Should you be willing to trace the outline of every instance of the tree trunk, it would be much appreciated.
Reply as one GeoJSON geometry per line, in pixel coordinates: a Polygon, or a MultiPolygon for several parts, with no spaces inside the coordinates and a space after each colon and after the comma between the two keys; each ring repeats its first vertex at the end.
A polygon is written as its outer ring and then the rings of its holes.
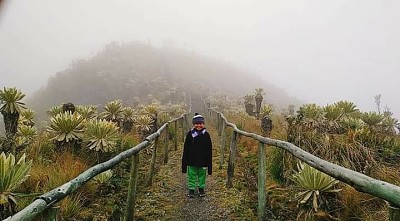
{"type": "Polygon", "coordinates": [[[17,112],[14,113],[2,112],[4,122],[5,126],[6,138],[5,142],[3,146],[3,151],[7,153],[11,152],[15,147],[15,136],[17,132],[18,125],[19,113],[17,112]]]}
{"type": "Polygon", "coordinates": [[[254,116],[254,105],[250,103],[246,103],[245,106],[246,113],[250,116],[254,116]]]}
{"type": "Polygon", "coordinates": [[[67,111],[71,113],[72,115],[75,111],[75,107],[74,104],[73,104],[69,102],[70,103],[64,103],[62,107],[63,111],[63,112],[67,112],[67,111]]]}
{"type": "Polygon", "coordinates": [[[133,126],[133,122],[131,121],[124,121],[122,125],[123,131],[124,133],[128,133],[131,132],[133,126]]]}
{"type": "Polygon", "coordinates": [[[272,120],[267,116],[266,116],[261,119],[261,127],[264,133],[268,135],[269,136],[272,130],[273,125],[272,124],[272,120]]]}
{"type": "Polygon", "coordinates": [[[153,116],[151,116],[151,117],[153,121],[151,127],[151,129],[150,134],[151,134],[157,131],[158,130],[157,119],[157,115],[153,116]]]}
{"type": "Polygon", "coordinates": [[[256,116],[258,117],[260,113],[261,106],[263,98],[261,95],[260,96],[256,96],[255,98],[256,104],[256,116]]]}

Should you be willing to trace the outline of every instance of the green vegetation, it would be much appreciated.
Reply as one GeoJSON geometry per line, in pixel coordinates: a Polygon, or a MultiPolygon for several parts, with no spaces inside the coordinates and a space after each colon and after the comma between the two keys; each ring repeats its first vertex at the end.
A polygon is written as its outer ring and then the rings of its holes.
{"type": "Polygon", "coordinates": [[[22,111],[25,107],[25,104],[21,100],[26,96],[21,91],[15,88],[5,88],[2,90],[0,90],[0,105],[1,103],[0,111],[3,116],[4,124],[5,126],[6,138],[0,150],[7,152],[11,152],[15,153],[15,136],[17,132],[19,116],[22,111]]]}
{"type": "MultiPolygon", "coordinates": [[[[393,172],[400,168],[400,136],[396,133],[396,129],[399,125],[397,119],[392,118],[392,113],[363,112],[359,110],[355,104],[349,101],[341,101],[323,106],[315,104],[305,104],[299,107],[296,114],[293,105],[281,113],[277,113],[274,109],[267,108],[267,116],[274,122],[270,137],[289,141],[309,152],[323,159],[362,173],[372,177],[398,185],[400,181],[400,174],[393,172]]],[[[387,219],[387,208],[383,201],[359,192],[345,184],[339,182],[305,164],[298,166],[298,160],[289,154],[275,147],[267,148],[267,161],[269,172],[267,183],[268,209],[271,213],[269,218],[273,220],[368,220],[387,219]]],[[[248,202],[256,212],[257,197],[255,193],[257,174],[257,142],[249,138],[244,137],[239,141],[238,160],[238,165],[235,169],[236,186],[248,192],[248,202]]],[[[246,111],[248,102],[254,102],[252,95],[246,95],[244,99],[244,106],[238,108],[238,102],[231,98],[227,99],[232,101],[226,104],[222,110],[219,101],[214,105],[219,108],[229,120],[247,131],[263,134],[263,122],[256,121],[253,112],[246,111]]],[[[215,98],[210,98],[212,108],[215,98]]]]}
{"type": "Polygon", "coordinates": [[[298,214],[298,218],[303,216],[307,220],[312,219],[313,215],[313,212],[318,212],[321,207],[325,207],[325,211],[330,205],[325,205],[334,202],[334,197],[329,197],[326,193],[336,193],[342,190],[340,189],[334,189],[334,186],[340,182],[331,177],[317,170],[306,164],[298,163],[298,171],[289,178],[300,191],[295,195],[295,199],[298,200],[298,204],[301,208],[301,212],[298,214]]]}
{"type": "MultiPolygon", "coordinates": [[[[0,139],[0,149],[3,153],[0,162],[1,181],[0,216],[4,218],[29,204],[37,194],[46,192],[74,178],[83,171],[100,162],[107,160],[115,153],[130,148],[157,130],[160,125],[185,112],[191,100],[193,109],[199,109],[202,104],[200,96],[205,97],[212,107],[220,111],[240,129],[278,139],[288,141],[321,158],[378,179],[400,185],[400,138],[396,132],[400,126],[388,108],[381,112],[363,112],[351,101],[341,101],[323,106],[315,104],[303,104],[296,112],[294,103],[299,103],[284,96],[276,96],[276,89],[269,87],[267,93],[261,88],[257,88],[254,93],[242,96],[259,85],[257,79],[246,77],[225,81],[231,76],[243,73],[234,68],[216,63],[211,59],[178,51],[166,51],[139,44],[110,44],[91,59],[74,62],[69,69],[59,73],[51,79],[47,87],[34,95],[30,102],[35,110],[25,109],[24,94],[15,88],[0,89],[0,108],[5,124],[5,137],[0,139]],[[19,198],[16,192],[34,195],[19,198]],[[246,86],[236,86],[245,81],[252,81],[246,86]],[[77,104],[69,103],[58,105],[66,100],[77,104]],[[192,82],[198,82],[194,91],[192,82]],[[272,99],[282,99],[282,104],[272,99]],[[289,107],[282,111],[283,104],[289,107]],[[172,55],[176,59],[166,59],[172,55]],[[198,65],[200,61],[208,65],[198,65]],[[46,110],[49,117],[43,116],[46,110]],[[204,85],[202,79],[208,79],[204,85]]],[[[267,183],[267,205],[268,217],[272,220],[373,220],[386,218],[387,205],[380,200],[359,192],[304,164],[280,149],[267,147],[268,178],[267,183]]],[[[61,219],[69,220],[119,220],[125,212],[130,161],[127,161],[101,174],[78,191],[59,203],[61,219]]],[[[229,217],[255,219],[257,212],[257,142],[247,137],[238,137],[238,151],[232,190],[223,188],[226,176],[227,162],[213,174],[219,192],[223,197],[214,205],[226,209],[229,217]]],[[[138,218],[161,219],[176,211],[183,201],[172,202],[167,193],[176,194],[176,187],[180,182],[168,166],[161,166],[156,163],[156,171],[162,172],[154,181],[154,185],[139,192],[140,204],[138,218]]],[[[149,165],[143,163],[139,169],[139,185],[143,185],[149,165]]],[[[206,115],[207,126],[212,133],[215,144],[219,144],[219,138],[211,125],[211,119],[206,115]]],[[[149,162],[151,148],[147,148],[147,154],[141,154],[140,162],[149,162]]],[[[167,140],[175,135],[173,124],[169,126],[167,140]]],[[[179,154],[175,153],[172,166],[179,167],[179,154]]],[[[162,162],[162,151],[156,151],[156,162],[162,162]]],[[[229,127],[226,132],[228,145],[232,132],[229,127]]],[[[219,158],[214,156],[215,164],[219,158]]]]}
{"type": "MultiPolygon", "coordinates": [[[[176,108],[170,113],[165,112],[165,122],[175,117],[187,108],[178,103],[165,106],[156,101],[151,104],[141,106],[137,109],[128,106],[124,106],[121,100],[114,100],[105,104],[103,113],[98,114],[96,105],[76,105],[69,103],[52,107],[47,111],[50,117],[46,123],[46,127],[38,130],[34,127],[35,122],[33,118],[35,111],[28,109],[21,112],[21,118],[16,118],[14,124],[18,129],[15,135],[9,136],[0,143],[2,148],[10,142],[14,144],[13,149],[6,149],[15,152],[22,157],[14,166],[15,158],[11,153],[7,156],[3,153],[0,162],[2,190],[1,189],[0,215],[2,219],[16,212],[30,203],[35,196],[48,191],[71,180],[88,168],[99,162],[107,160],[112,156],[110,152],[114,152],[131,148],[151,132],[158,128],[158,114],[172,107],[176,108]],[[14,195],[14,189],[27,197],[18,197],[22,194],[14,195]],[[25,163],[25,158],[31,159],[29,163],[25,163]],[[18,204],[16,198],[20,198],[18,204]]],[[[95,178],[94,182],[90,182],[81,189],[58,203],[61,219],[94,219],[108,217],[121,217],[122,212],[116,211],[125,208],[125,197],[121,197],[121,193],[126,195],[127,187],[126,178],[129,173],[129,163],[125,162],[114,168],[114,172],[106,171],[95,178]],[[105,208],[99,208],[96,202],[106,200],[105,208]],[[105,197],[99,200],[95,194],[100,194],[105,197]],[[97,206],[87,206],[92,204],[97,206]]],[[[22,111],[22,107],[16,106],[24,104],[20,101],[24,95],[19,90],[4,88],[5,92],[18,95],[14,106],[2,101],[4,110],[22,111]]]]}
{"type": "Polygon", "coordinates": [[[84,135],[84,140],[86,140],[87,146],[90,150],[105,152],[112,152],[116,150],[116,145],[119,138],[118,129],[115,123],[104,120],[92,120],[86,123],[86,127],[84,135]]]}
{"type": "Polygon", "coordinates": [[[14,154],[10,154],[6,155],[3,151],[0,156],[0,218],[2,219],[7,217],[15,213],[16,209],[17,201],[15,197],[16,194],[14,192],[21,183],[26,180],[30,172],[32,161],[26,162],[26,157],[24,153],[17,162],[14,154]]]}
{"type": "Polygon", "coordinates": [[[83,117],[77,113],[71,114],[69,111],[64,113],[58,114],[54,117],[51,118],[47,128],[47,131],[52,135],[52,139],[56,142],[58,148],[67,147],[65,146],[73,147],[82,140],[84,131],[83,117]]]}

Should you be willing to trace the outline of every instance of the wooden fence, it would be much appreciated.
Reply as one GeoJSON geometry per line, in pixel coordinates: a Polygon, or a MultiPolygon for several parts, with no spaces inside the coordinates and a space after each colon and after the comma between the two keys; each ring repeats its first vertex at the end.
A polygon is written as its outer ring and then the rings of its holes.
{"type": "MultiPolygon", "coordinates": [[[[237,150],[237,136],[240,135],[253,138],[259,142],[258,147],[258,216],[259,220],[266,220],[266,213],[266,145],[271,145],[283,149],[302,161],[316,169],[325,173],[353,187],[358,191],[367,193],[382,199],[389,203],[389,217],[390,221],[400,221],[400,187],[394,185],[383,181],[372,178],[357,172],[326,161],[319,158],[288,142],[264,137],[257,134],[239,130],[235,124],[229,123],[223,114],[204,105],[204,113],[208,113],[215,121],[221,145],[220,149],[219,166],[221,169],[225,159],[226,128],[230,126],[233,130],[229,146],[229,150],[226,187],[231,188],[234,175],[235,161],[237,150]]],[[[113,158],[105,162],[95,165],[82,173],[72,180],[40,196],[29,205],[19,212],[5,219],[5,221],[27,221],[32,220],[41,213],[45,212],[49,214],[57,215],[51,209],[55,204],[81,187],[91,179],[102,172],[114,167],[127,158],[132,157],[132,162],[126,213],[125,220],[129,221],[133,220],[137,186],[139,159],[139,152],[154,143],[150,167],[145,185],[151,185],[154,174],[154,171],[159,138],[164,131],[164,147],[163,164],[168,162],[169,143],[167,134],[169,125],[173,123],[175,128],[174,145],[174,149],[177,150],[178,122],[180,121],[182,129],[181,138],[185,139],[185,131],[189,129],[188,122],[188,113],[166,123],[162,126],[154,133],[150,135],[141,143],[119,154],[113,158]]]]}
{"type": "Polygon", "coordinates": [[[163,162],[165,165],[168,161],[169,144],[168,135],[168,128],[170,124],[174,124],[174,149],[177,150],[178,122],[179,120],[181,122],[182,132],[182,139],[185,138],[184,134],[186,130],[189,130],[188,125],[188,116],[187,118],[188,112],[175,119],[169,121],[163,125],[154,133],[145,138],[144,141],[133,147],[127,150],[122,152],[108,161],[98,164],[88,169],[70,181],[36,198],[32,203],[17,213],[5,219],[5,221],[28,221],[32,220],[40,214],[45,213],[47,214],[48,220],[56,220],[57,214],[54,204],[61,200],[83,186],[91,179],[97,175],[105,171],[113,168],[127,158],[132,157],[132,162],[129,185],[129,190],[127,200],[127,207],[125,216],[125,220],[129,221],[133,220],[134,216],[135,201],[136,197],[139,161],[139,155],[142,150],[149,147],[154,142],[154,148],[152,154],[150,166],[146,182],[146,185],[151,185],[154,173],[159,138],[164,132],[164,147],[163,162]]]}
{"type": "Polygon", "coordinates": [[[334,178],[354,187],[357,191],[367,193],[384,200],[389,203],[389,217],[390,221],[400,221],[400,187],[383,181],[372,178],[363,174],[321,159],[288,142],[264,137],[257,134],[239,130],[235,124],[229,123],[222,113],[214,110],[204,103],[204,112],[209,114],[210,117],[215,120],[218,133],[221,137],[220,158],[219,167],[222,168],[224,160],[226,133],[225,131],[226,127],[231,127],[233,130],[230,142],[227,173],[227,180],[226,185],[228,188],[232,187],[232,180],[234,175],[235,161],[237,149],[237,137],[239,134],[244,136],[253,138],[259,142],[258,149],[258,216],[259,220],[266,220],[266,145],[271,145],[283,149],[302,161],[314,168],[327,174],[334,178]]]}

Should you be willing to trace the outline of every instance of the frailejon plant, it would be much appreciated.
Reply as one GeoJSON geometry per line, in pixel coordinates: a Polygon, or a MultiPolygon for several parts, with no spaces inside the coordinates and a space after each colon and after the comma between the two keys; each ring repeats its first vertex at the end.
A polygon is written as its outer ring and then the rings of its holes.
{"type": "Polygon", "coordinates": [[[15,135],[17,132],[18,125],[18,121],[20,114],[25,107],[25,104],[21,100],[26,96],[21,91],[15,88],[5,88],[4,86],[4,90],[0,90],[0,111],[3,116],[5,127],[6,137],[6,141],[3,145],[5,152],[14,151],[15,143],[15,135]]]}
{"type": "Polygon", "coordinates": [[[105,111],[102,113],[102,117],[108,121],[111,121],[117,123],[119,127],[123,112],[122,100],[115,100],[107,103],[106,104],[104,108],[105,111]]]}
{"type": "Polygon", "coordinates": [[[334,105],[342,109],[344,118],[345,117],[358,117],[356,116],[360,114],[359,110],[356,105],[352,102],[344,100],[336,102],[335,101],[334,105]]]}
{"type": "Polygon", "coordinates": [[[112,152],[116,150],[117,142],[119,138],[118,128],[115,123],[104,120],[92,120],[86,123],[86,130],[84,134],[84,139],[86,144],[89,149],[102,152],[112,152]]]}
{"type": "Polygon", "coordinates": [[[358,118],[348,117],[349,118],[345,118],[340,121],[340,125],[348,131],[349,130],[356,131],[362,129],[365,125],[365,124],[362,120],[358,118]]]}
{"type": "Polygon", "coordinates": [[[152,129],[152,127],[153,119],[150,117],[146,115],[140,115],[135,118],[135,126],[138,131],[140,134],[142,139],[144,139],[149,133],[152,129]]]}
{"type": "Polygon", "coordinates": [[[370,129],[377,130],[380,125],[381,124],[383,119],[384,119],[383,115],[379,114],[375,112],[366,112],[361,114],[361,118],[364,123],[369,126],[370,129]]]}
{"type": "Polygon", "coordinates": [[[382,122],[382,132],[393,135],[397,134],[396,133],[396,128],[397,128],[399,124],[398,120],[390,116],[385,116],[382,122]]]}
{"type": "Polygon", "coordinates": [[[273,110],[273,106],[270,104],[262,106],[260,112],[258,116],[259,116],[260,121],[263,132],[269,136],[270,132],[271,134],[272,126],[272,121],[270,118],[270,114],[271,114],[273,110]]]}
{"type": "Polygon", "coordinates": [[[93,105],[84,106],[82,105],[77,105],[76,108],[76,112],[78,112],[84,119],[89,120],[93,119],[97,117],[97,107],[93,105]]]}
{"type": "Polygon", "coordinates": [[[336,105],[328,105],[323,108],[324,114],[324,118],[326,122],[325,125],[327,127],[327,131],[335,133],[338,133],[339,125],[340,118],[341,118],[344,112],[342,108],[341,108],[336,105]]]}
{"type": "MultiPolygon", "coordinates": [[[[135,126],[137,130],[140,135],[141,140],[145,139],[147,135],[149,135],[152,130],[153,125],[154,125],[153,121],[154,121],[150,116],[146,115],[140,115],[135,118],[135,126]]],[[[147,154],[150,154],[150,149],[148,148],[146,148],[147,154]]]]}
{"type": "Polygon", "coordinates": [[[272,113],[274,108],[272,104],[266,104],[268,105],[263,105],[260,110],[260,115],[259,113],[260,118],[262,118],[266,116],[268,116],[272,113]]]}
{"type": "Polygon", "coordinates": [[[246,113],[250,116],[254,116],[255,115],[254,108],[255,108],[254,101],[254,95],[246,95],[242,98],[244,99],[244,104],[246,113]]]}
{"type": "Polygon", "coordinates": [[[136,113],[134,109],[130,107],[124,107],[122,111],[122,117],[123,115],[122,124],[122,129],[124,133],[127,133],[131,131],[133,126],[135,115],[136,117],[136,113]]]}
{"type": "Polygon", "coordinates": [[[322,207],[326,206],[328,202],[328,198],[327,193],[336,193],[342,190],[340,189],[336,189],[335,186],[339,181],[338,181],[326,174],[317,170],[306,164],[302,163],[297,163],[298,171],[289,178],[301,191],[295,194],[295,199],[298,200],[298,205],[303,208],[299,212],[298,217],[303,216],[305,213],[308,216],[314,214],[310,211],[317,212],[322,207]]]}
{"type": "Polygon", "coordinates": [[[99,174],[93,178],[95,182],[97,182],[101,184],[105,184],[109,182],[112,176],[113,175],[112,170],[109,170],[105,171],[99,174]]]}
{"type": "Polygon", "coordinates": [[[256,116],[259,118],[260,111],[263,98],[263,95],[265,95],[264,89],[262,88],[257,88],[255,89],[254,98],[256,103],[256,107],[255,112],[256,112],[256,116]]]}
{"type": "Polygon", "coordinates": [[[77,113],[71,114],[69,111],[64,113],[58,114],[54,117],[51,118],[49,124],[48,122],[47,130],[51,135],[51,139],[56,143],[58,147],[62,147],[65,145],[73,145],[82,140],[84,130],[83,117],[77,113]]]}
{"type": "Polygon", "coordinates": [[[142,114],[148,115],[151,119],[152,121],[151,130],[148,132],[155,132],[157,129],[158,115],[160,112],[161,108],[159,104],[157,103],[154,103],[147,105],[142,108],[142,114]]]}
{"type": "Polygon", "coordinates": [[[50,117],[54,117],[59,114],[63,113],[62,105],[57,105],[59,106],[54,106],[47,111],[47,113],[50,117]]]}
{"type": "Polygon", "coordinates": [[[318,128],[322,122],[324,118],[324,113],[322,108],[315,104],[306,104],[299,108],[297,112],[297,117],[300,122],[307,128],[309,129],[318,128]]]}
{"type": "Polygon", "coordinates": [[[34,126],[35,124],[34,119],[35,115],[35,111],[34,111],[30,109],[25,109],[27,110],[23,110],[20,114],[19,121],[18,120],[18,125],[23,125],[34,126]]]}
{"type": "Polygon", "coordinates": [[[36,138],[38,134],[36,128],[32,126],[22,125],[21,124],[18,128],[16,142],[17,147],[19,146],[23,146],[27,145],[32,142],[36,138]]]}
{"type": "Polygon", "coordinates": [[[17,202],[15,198],[15,194],[13,192],[20,184],[26,180],[29,175],[31,169],[32,161],[26,162],[26,157],[24,153],[17,162],[15,156],[11,154],[6,155],[3,151],[0,156],[0,215],[2,219],[6,217],[15,213],[16,209],[17,202]]]}

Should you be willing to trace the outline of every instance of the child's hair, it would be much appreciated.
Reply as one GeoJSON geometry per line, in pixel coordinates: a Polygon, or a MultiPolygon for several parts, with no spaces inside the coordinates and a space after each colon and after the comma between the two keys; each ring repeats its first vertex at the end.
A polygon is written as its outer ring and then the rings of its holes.
{"type": "Polygon", "coordinates": [[[198,123],[204,123],[204,117],[198,113],[195,113],[195,114],[192,121],[193,124],[198,123]]]}

